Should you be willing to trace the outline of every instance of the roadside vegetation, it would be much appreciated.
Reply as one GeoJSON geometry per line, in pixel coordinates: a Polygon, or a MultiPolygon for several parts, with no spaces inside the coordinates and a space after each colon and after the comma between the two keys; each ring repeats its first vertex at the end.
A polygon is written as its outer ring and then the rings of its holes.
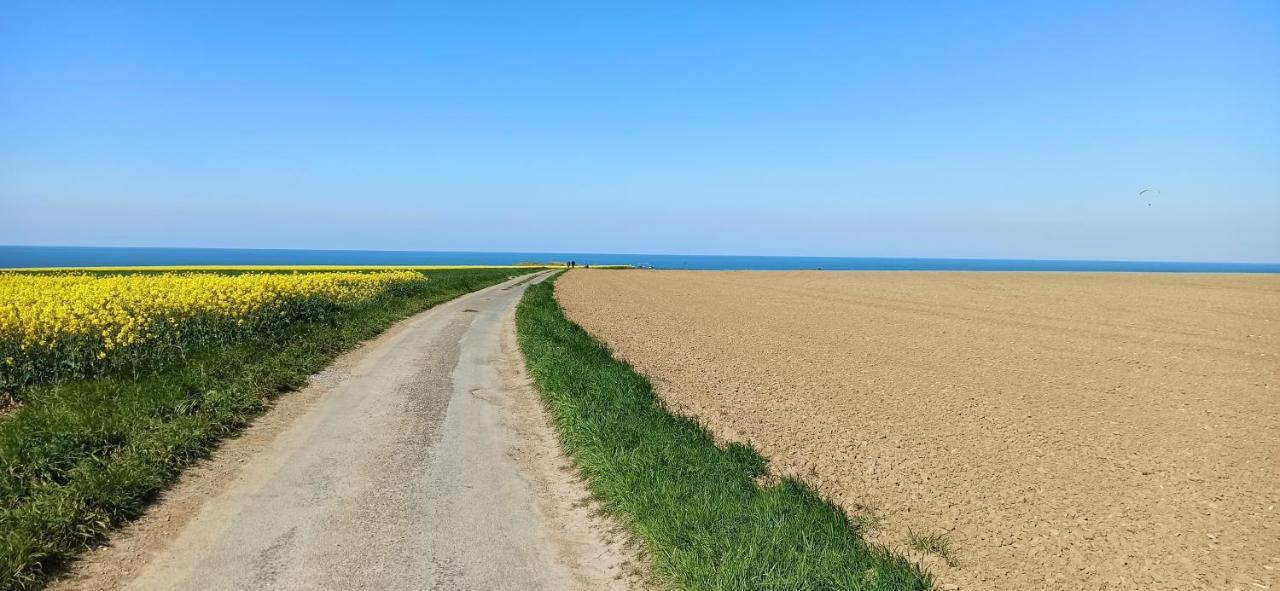
{"type": "MultiPolygon", "coordinates": [[[[395,321],[458,296],[532,270],[515,268],[446,270],[418,272],[277,275],[275,280],[244,274],[255,290],[271,284],[283,291],[270,298],[250,299],[262,306],[240,308],[242,317],[224,317],[207,305],[215,293],[235,301],[244,284],[222,283],[227,277],[208,276],[191,279],[222,287],[222,291],[191,290],[185,301],[192,312],[190,330],[218,338],[197,338],[166,321],[150,325],[152,335],[126,347],[106,349],[100,332],[98,342],[83,333],[58,343],[76,345],[69,358],[87,366],[50,368],[43,363],[64,358],[19,347],[12,368],[26,368],[36,375],[7,374],[4,396],[13,401],[8,411],[0,411],[0,589],[35,589],[71,557],[96,542],[114,525],[139,515],[149,500],[175,479],[183,467],[208,454],[218,441],[241,428],[279,393],[295,389],[336,356],[384,330],[395,321]],[[281,295],[300,285],[313,286],[294,299],[281,295]],[[126,363],[107,363],[113,352],[130,360],[126,363]],[[174,332],[162,338],[155,331],[164,327],[174,332]],[[281,280],[299,281],[299,285],[281,287],[281,280]]],[[[166,276],[149,275],[146,280],[163,280],[166,276]]]]}
{"type": "Polygon", "coordinates": [[[774,590],[837,589],[924,590],[932,587],[931,577],[909,561],[864,541],[846,514],[798,481],[784,478],[766,487],[756,483],[767,463],[751,446],[733,443],[721,449],[696,422],[668,413],[655,397],[649,383],[628,365],[614,359],[606,347],[565,317],[554,297],[553,280],[529,287],[517,311],[518,336],[531,374],[559,430],[563,443],[607,511],[624,521],[653,558],[655,574],[664,583],[683,589],[763,589],[774,590]]]}

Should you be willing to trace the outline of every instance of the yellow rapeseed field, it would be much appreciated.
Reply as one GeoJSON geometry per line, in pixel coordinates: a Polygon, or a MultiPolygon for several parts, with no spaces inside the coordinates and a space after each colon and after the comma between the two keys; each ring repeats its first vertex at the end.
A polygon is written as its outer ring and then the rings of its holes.
{"type": "Polygon", "coordinates": [[[185,347],[226,342],[253,334],[271,333],[297,322],[323,320],[342,309],[364,304],[391,292],[420,286],[426,279],[420,271],[386,270],[373,272],[252,273],[237,275],[190,273],[99,275],[72,272],[40,274],[0,273],[0,388],[13,387],[45,380],[87,375],[106,366],[136,365],[151,358],[162,359],[181,355],[185,347]]]}

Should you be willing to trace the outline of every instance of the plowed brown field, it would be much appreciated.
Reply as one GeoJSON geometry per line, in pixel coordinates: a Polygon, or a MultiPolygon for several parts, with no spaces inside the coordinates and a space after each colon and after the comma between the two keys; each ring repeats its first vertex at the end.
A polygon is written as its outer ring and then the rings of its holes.
{"type": "Polygon", "coordinates": [[[751,440],[770,460],[773,473],[799,476],[839,503],[856,519],[879,520],[869,539],[908,552],[908,534],[945,534],[954,552],[952,561],[923,557],[944,586],[977,589],[1255,589],[1280,586],[1280,277],[1224,275],[860,272],[717,272],[576,270],[559,280],[557,295],[568,314],[652,380],[659,395],[673,410],[699,418],[722,440],[751,440]]]}

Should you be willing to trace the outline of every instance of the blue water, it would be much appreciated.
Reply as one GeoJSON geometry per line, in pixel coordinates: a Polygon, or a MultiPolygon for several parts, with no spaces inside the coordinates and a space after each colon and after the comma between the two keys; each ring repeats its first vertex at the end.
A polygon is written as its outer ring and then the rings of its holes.
{"type": "Polygon", "coordinates": [[[502,265],[519,263],[575,260],[579,265],[624,264],[669,269],[740,270],[941,270],[964,271],[1047,271],[1280,273],[1280,263],[1151,262],[1135,261],[1025,260],[975,259],[800,257],[574,253],[440,252],[325,250],[227,249],[15,246],[0,246],[0,268],[41,267],[219,265],[502,265]]]}

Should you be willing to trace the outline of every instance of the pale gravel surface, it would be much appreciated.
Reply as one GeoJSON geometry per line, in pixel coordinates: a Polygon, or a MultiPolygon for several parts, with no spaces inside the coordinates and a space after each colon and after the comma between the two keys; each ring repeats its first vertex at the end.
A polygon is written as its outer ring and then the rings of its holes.
{"type": "Polygon", "coordinates": [[[771,471],[801,476],[855,515],[873,510],[882,520],[871,539],[903,550],[908,532],[947,532],[957,553],[954,565],[927,558],[944,587],[972,589],[1272,589],[1280,586],[1280,276],[1125,274],[863,272],[726,272],[577,270],[558,281],[557,295],[570,316],[649,377],[666,404],[703,422],[722,440],[752,440],[771,461],[771,471]]]}
{"type": "Polygon", "coordinates": [[[304,390],[286,395],[240,437],[227,442],[210,459],[188,471],[141,519],[112,537],[111,543],[85,555],[52,589],[520,589],[625,589],[636,582],[632,555],[614,526],[593,511],[585,486],[574,475],[526,374],[514,336],[513,309],[530,277],[524,277],[460,297],[407,320],[343,357],[313,379],[304,390]]]}

